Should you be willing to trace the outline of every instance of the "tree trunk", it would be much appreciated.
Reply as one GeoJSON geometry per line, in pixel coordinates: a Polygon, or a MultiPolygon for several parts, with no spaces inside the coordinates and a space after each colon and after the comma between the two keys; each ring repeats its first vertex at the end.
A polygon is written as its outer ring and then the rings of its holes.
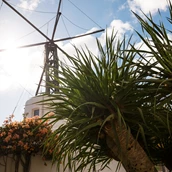
{"type": "Polygon", "coordinates": [[[118,158],[121,162],[126,171],[127,172],[157,172],[153,163],[152,163],[143,149],[140,145],[134,138],[131,133],[129,133],[127,129],[123,124],[119,125],[120,124],[116,121],[114,121],[114,125],[113,126],[109,123],[105,124],[104,130],[106,134],[106,139],[107,145],[111,150],[112,151],[115,158],[114,159],[118,158]]]}
{"type": "Polygon", "coordinates": [[[17,153],[15,160],[15,172],[18,172],[19,171],[20,157],[22,155],[18,154],[17,153]]]}
{"type": "Polygon", "coordinates": [[[31,154],[27,153],[24,155],[23,171],[24,172],[29,172],[30,171],[31,159],[31,154]]]}

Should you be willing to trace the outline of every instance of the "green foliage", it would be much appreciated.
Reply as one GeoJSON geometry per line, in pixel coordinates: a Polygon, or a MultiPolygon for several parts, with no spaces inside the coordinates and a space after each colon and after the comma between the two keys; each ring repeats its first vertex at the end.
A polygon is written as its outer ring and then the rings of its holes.
{"type": "MultiPolygon", "coordinates": [[[[171,34],[171,30],[166,29],[162,20],[158,24],[154,22],[151,15],[149,16],[144,15],[145,19],[142,18],[136,14],[135,14],[139,21],[141,25],[143,31],[143,35],[137,32],[141,39],[147,47],[147,49],[134,50],[141,58],[143,62],[142,65],[143,71],[145,67],[145,62],[149,61],[149,63],[146,63],[146,67],[150,70],[148,70],[150,79],[154,78],[153,85],[157,90],[156,94],[154,96],[154,105],[153,118],[149,119],[146,119],[143,125],[144,131],[143,135],[146,136],[146,140],[149,152],[152,159],[157,163],[161,163],[166,165],[170,169],[172,169],[172,163],[171,159],[172,151],[172,137],[171,133],[172,125],[172,95],[171,91],[172,87],[172,47],[171,34]]],[[[166,18],[170,25],[172,22],[172,18],[171,14],[172,10],[172,5],[169,0],[169,10],[170,16],[166,18]]],[[[145,118],[145,113],[143,117],[145,118]]]]}
{"type": "MultiPolygon", "coordinates": [[[[144,43],[148,48],[147,50],[141,49],[136,49],[134,44],[130,44],[130,39],[128,40],[124,37],[123,41],[118,41],[114,32],[110,37],[106,36],[106,46],[101,45],[100,41],[97,38],[97,44],[99,53],[95,55],[87,49],[82,51],[75,47],[77,56],[73,57],[64,52],[71,64],[60,64],[59,77],[53,76],[59,82],[59,93],[50,96],[51,101],[50,105],[56,115],[54,119],[54,123],[60,120],[65,120],[65,123],[60,126],[47,141],[54,146],[55,143],[58,154],[54,154],[55,159],[65,164],[67,159],[67,167],[75,169],[74,171],[81,171],[86,167],[91,171],[95,171],[97,163],[101,163],[103,168],[107,166],[112,157],[111,152],[107,145],[104,129],[105,124],[114,119],[128,127],[132,134],[144,149],[151,160],[156,164],[164,164],[171,170],[169,159],[172,153],[172,140],[171,136],[172,126],[171,102],[172,74],[172,54],[171,41],[168,34],[171,33],[165,27],[162,22],[156,24],[151,17],[145,16],[145,20],[135,14],[139,21],[143,30],[143,34],[137,32],[144,43]],[[54,141],[54,136],[59,135],[57,144],[54,141]]],[[[169,3],[169,11],[172,12],[172,7],[169,3]]],[[[172,19],[168,17],[168,21],[171,23],[172,19]]]]}

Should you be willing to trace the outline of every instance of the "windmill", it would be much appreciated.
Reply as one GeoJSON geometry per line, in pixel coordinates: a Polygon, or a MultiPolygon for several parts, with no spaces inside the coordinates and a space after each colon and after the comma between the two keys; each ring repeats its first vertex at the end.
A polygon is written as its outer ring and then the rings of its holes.
{"type": "MultiPolygon", "coordinates": [[[[77,38],[82,37],[100,32],[104,31],[104,29],[97,30],[89,33],[78,35],[79,36],[68,37],[60,39],[54,39],[54,38],[56,31],[57,26],[61,15],[61,11],[60,11],[62,0],[59,0],[58,8],[57,10],[56,17],[51,38],[50,38],[47,36],[38,28],[26,18],[18,11],[5,0],[1,0],[8,6],[17,14],[22,18],[31,26],[45,38],[47,39],[45,40],[47,41],[38,43],[26,45],[15,47],[18,48],[24,48],[37,46],[42,45],[46,46],[45,47],[45,62],[38,86],[35,95],[37,95],[38,94],[44,74],[45,74],[45,84],[46,82],[45,89],[46,89],[45,92],[49,94],[53,93],[58,92],[58,87],[54,88],[51,87],[52,84],[58,85],[57,81],[56,81],[51,77],[50,73],[55,76],[58,76],[58,70],[59,66],[58,65],[59,59],[57,53],[57,49],[61,51],[64,51],[56,44],[55,43],[57,42],[69,40],[77,38]]],[[[0,49],[0,53],[2,51],[5,51],[5,49],[0,49]]]]}

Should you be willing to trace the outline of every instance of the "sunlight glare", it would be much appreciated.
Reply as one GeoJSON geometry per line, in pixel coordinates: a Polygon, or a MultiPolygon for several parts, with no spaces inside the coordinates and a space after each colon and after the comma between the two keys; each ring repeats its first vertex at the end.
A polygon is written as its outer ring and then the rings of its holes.
{"type": "Polygon", "coordinates": [[[42,67],[38,67],[38,65],[41,66],[42,63],[41,62],[42,58],[40,54],[40,53],[35,54],[29,49],[28,48],[24,49],[19,49],[15,48],[18,46],[12,41],[6,41],[5,48],[7,48],[7,50],[3,52],[0,53],[0,71],[1,84],[0,91],[2,91],[9,88],[12,85],[14,85],[13,90],[16,85],[16,87],[20,85],[24,86],[28,84],[30,82],[37,80],[37,82],[39,81],[40,73],[38,70],[41,70],[41,68],[42,67]],[[35,69],[35,65],[37,65],[37,67],[39,69],[35,69]],[[35,58],[38,57],[40,58],[35,58]],[[33,73],[34,71],[34,75],[33,73]],[[39,73],[39,77],[38,75],[39,73]]]}

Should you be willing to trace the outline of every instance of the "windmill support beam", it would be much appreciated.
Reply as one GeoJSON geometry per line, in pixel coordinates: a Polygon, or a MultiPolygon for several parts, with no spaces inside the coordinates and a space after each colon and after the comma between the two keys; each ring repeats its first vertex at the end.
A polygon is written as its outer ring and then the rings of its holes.
{"type": "Polygon", "coordinates": [[[45,88],[47,89],[45,90],[47,94],[57,93],[59,89],[58,88],[59,84],[57,80],[53,77],[58,78],[58,70],[59,66],[58,61],[57,49],[57,45],[53,43],[46,43],[45,46],[45,74],[46,78],[45,80],[46,84],[45,88]],[[53,88],[52,86],[53,84],[53,88]],[[54,86],[55,84],[55,88],[54,86]]]}
{"type": "Polygon", "coordinates": [[[42,32],[33,24],[20,13],[7,2],[5,1],[7,0],[1,0],[7,5],[21,17],[28,23],[30,24],[28,25],[30,25],[36,30],[43,36],[48,40],[51,41],[50,38],[49,38],[42,32]]]}

